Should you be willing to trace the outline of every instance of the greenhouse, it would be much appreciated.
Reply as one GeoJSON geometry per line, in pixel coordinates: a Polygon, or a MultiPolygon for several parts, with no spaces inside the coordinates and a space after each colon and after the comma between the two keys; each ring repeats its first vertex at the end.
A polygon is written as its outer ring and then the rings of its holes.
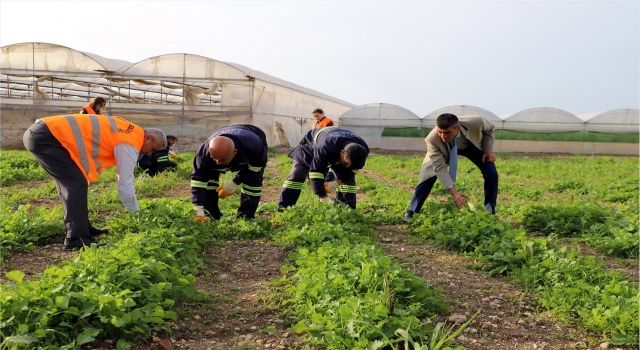
{"type": "Polygon", "coordinates": [[[453,105],[440,108],[424,116],[423,120],[423,124],[425,127],[432,128],[435,124],[436,120],[438,116],[444,113],[450,113],[454,114],[458,116],[468,116],[472,115],[482,117],[491,121],[497,128],[501,128],[503,120],[494,113],[480,107],[468,105],[453,105]]]}
{"type": "Polygon", "coordinates": [[[219,61],[211,58],[185,53],[158,55],[136,63],[106,58],[59,45],[46,43],[20,43],[2,47],[0,51],[0,95],[3,99],[1,127],[2,146],[20,146],[23,131],[36,119],[43,116],[79,111],[91,98],[102,96],[108,100],[107,111],[127,118],[144,126],[161,128],[180,137],[183,145],[198,144],[214,130],[222,126],[235,123],[250,123],[261,127],[266,133],[270,145],[292,145],[297,143],[306,129],[313,108],[321,107],[329,117],[336,118],[354,105],[344,101],[249,68],[239,64],[219,61]]]}

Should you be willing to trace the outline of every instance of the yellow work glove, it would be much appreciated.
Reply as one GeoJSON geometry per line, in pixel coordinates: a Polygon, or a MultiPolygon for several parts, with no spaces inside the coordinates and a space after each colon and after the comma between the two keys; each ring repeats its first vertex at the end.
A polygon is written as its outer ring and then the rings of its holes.
{"type": "Polygon", "coordinates": [[[218,191],[218,196],[223,199],[228,197],[234,194],[238,186],[238,185],[232,181],[227,183],[226,182],[223,186],[219,186],[218,191]]]}
{"type": "Polygon", "coordinates": [[[177,158],[177,154],[175,152],[170,150],[168,153],[169,157],[173,160],[176,160],[177,158]]]}
{"type": "Polygon", "coordinates": [[[195,206],[194,208],[196,211],[196,215],[192,217],[192,221],[194,222],[198,222],[203,223],[206,221],[206,217],[204,211],[204,207],[202,206],[195,206]]]}
{"type": "Polygon", "coordinates": [[[336,181],[325,181],[324,184],[325,191],[328,193],[334,193],[336,190],[338,185],[336,181]]]}

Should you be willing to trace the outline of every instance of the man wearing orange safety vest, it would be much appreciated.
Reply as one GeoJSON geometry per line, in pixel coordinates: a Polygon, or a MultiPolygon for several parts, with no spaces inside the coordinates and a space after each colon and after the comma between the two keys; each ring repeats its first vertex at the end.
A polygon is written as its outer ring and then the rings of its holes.
{"type": "Polygon", "coordinates": [[[101,115],[104,114],[100,111],[105,107],[106,103],[106,100],[102,97],[96,97],[88,104],[83,107],[79,113],[82,114],[97,114],[101,115]]]}
{"type": "Polygon", "coordinates": [[[319,108],[315,108],[312,113],[313,117],[312,125],[312,129],[321,129],[330,126],[334,126],[334,125],[333,121],[329,118],[325,116],[323,110],[319,108]]]}
{"type": "Polygon", "coordinates": [[[54,116],[39,119],[26,130],[23,137],[23,142],[25,146],[57,183],[60,198],[63,204],[66,235],[64,246],[64,250],[73,250],[95,243],[94,237],[107,231],[94,228],[89,222],[87,198],[89,183],[97,180],[103,170],[113,166],[117,166],[118,190],[121,201],[131,211],[138,211],[139,208],[135,193],[133,172],[139,154],[149,154],[166,147],[166,138],[162,130],[151,128],[145,129],[123,118],[116,116],[75,114],[54,116]]]}

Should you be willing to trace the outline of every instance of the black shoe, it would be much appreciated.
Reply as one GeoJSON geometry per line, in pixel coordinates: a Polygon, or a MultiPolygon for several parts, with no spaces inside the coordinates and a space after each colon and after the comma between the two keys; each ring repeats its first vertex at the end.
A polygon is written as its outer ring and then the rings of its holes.
{"type": "Polygon", "coordinates": [[[99,245],[98,244],[93,238],[86,236],[77,236],[79,237],[65,238],[65,239],[63,247],[64,250],[69,251],[73,250],[77,250],[85,246],[90,246],[93,244],[99,245]]]}
{"type": "Polygon", "coordinates": [[[107,229],[101,229],[90,226],[89,231],[89,236],[92,237],[96,237],[105,234],[110,234],[110,231],[107,229]]]}
{"type": "Polygon", "coordinates": [[[413,211],[407,210],[403,218],[403,221],[408,223],[409,222],[410,222],[412,217],[414,213],[413,211]]]}

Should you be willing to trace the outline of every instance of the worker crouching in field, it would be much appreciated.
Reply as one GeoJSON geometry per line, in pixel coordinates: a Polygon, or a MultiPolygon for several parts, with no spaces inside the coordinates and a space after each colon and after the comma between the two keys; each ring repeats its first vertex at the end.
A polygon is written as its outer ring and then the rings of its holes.
{"type": "Polygon", "coordinates": [[[51,116],[39,119],[26,130],[23,137],[23,143],[43,167],[56,181],[64,210],[64,219],[66,234],[64,249],[71,250],[95,243],[94,237],[107,232],[91,226],[88,215],[88,183],[96,181],[104,169],[117,165],[118,183],[118,190],[122,203],[131,211],[139,211],[134,185],[134,170],[139,153],[149,154],[166,147],[166,137],[160,129],[145,129],[123,118],[116,116],[74,114],[76,115],[51,116]]]}
{"type": "Polygon", "coordinates": [[[415,213],[420,211],[436,180],[440,180],[446,189],[452,196],[457,207],[460,208],[467,204],[467,198],[455,188],[458,154],[465,156],[479,168],[484,178],[484,206],[490,213],[495,214],[498,189],[498,175],[495,165],[496,157],[492,152],[495,135],[494,125],[487,119],[473,116],[457,118],[454,114],[444,113],[437,118],[436,125],[425,139],[427,146],[427,152],[421,168],[420,177],[420,182],[416,187],[415,191],[404,217],[404,221],[409,221],[415,213]]]}
{"type": "Polygon", "coordinates": [[[191,176],[191,185],[192,199],[196,212],[195,221],[205,222],[206,216],[217,220],[222,216],[218,203],[219,198],[225,198],[234,194],[241,184],[240,205],[236,217],[253,218],[257,209],[261,197],[263,177],[268,158],[266,137],[263,131],[253,125],[231,125],[220,129],[213,133],[199,148],[193,162],[193,170],[191,176]],[[233,181],[223,184],[219,183],[220,174],[227,171],[238,172],[233,181]]]}
{"type": "Polygon", "coordinates": [[[356,189],[355,172],[364,167],[369,151],[368,147],[364,140],[351,131],[336,127],[328,127],[309,131],[290,154],[293,159],[293,165],[291,171],[283,185],[279,203],[279,210],[293,205],[298,201],[302,187],[307,176],[309,177],[314,193],[324,202],[332,202],[327,193],[337,191],[336,200],[346,204],[352,208],[356,208],[356,189]],[[337,181],[325,181],[325,177],[329,168],[335,173],[337,181]]]}
{"type": "Polygon", "coordinates": [[[151,177],[165,171],[175,171],[178,165],[170,159],[176,160],[176,153],[170,148],[177,143],[177,137],[172,135],[167,135],[167,147],[155,152],[151,155],[141,155],[138,160],[138,166],[151,177]]]}

